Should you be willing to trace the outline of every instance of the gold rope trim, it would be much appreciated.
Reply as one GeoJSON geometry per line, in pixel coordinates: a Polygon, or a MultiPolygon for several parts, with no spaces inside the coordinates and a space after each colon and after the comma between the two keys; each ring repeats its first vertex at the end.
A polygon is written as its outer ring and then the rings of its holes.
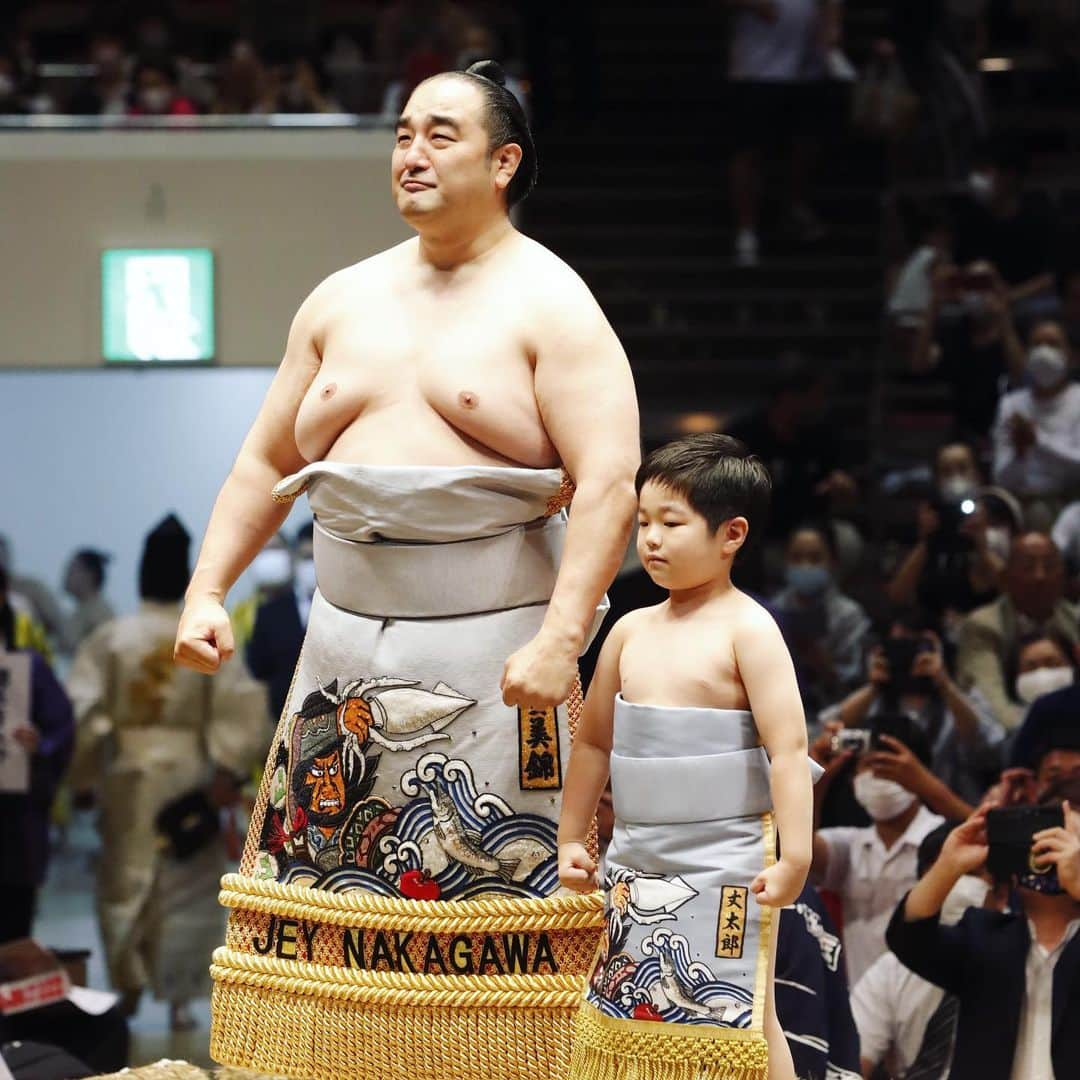
{"type": "Polygon", "coordinates": [[[484,975],[456,976],[372,971],[253,956],[222,947],[214,951],[211,975],[217,983],[236,984],[294,995],[319,997],[386,1007],[413,1007],[499,1009],[510,1008],[572,1008],[580,1001],[582,981],[579,976],[542,974],[538,975],[484,975]]]}
{"type": "Polygon", "coordinates": [[[489,933],[532,930],[547,931],[597,928],[603,924],[603,895],[599,892],[534,899],[522,899],[499,896],[465,901],[430,901],[382,897],[358,889],[339,893],[231,874],[222,877],[219,901],[223,906],[355,929],[392,927],[396,930],[435,934],[468,931],[489,933]]]}
{"type": "Polygon", "coordinates": [[[741,1029],[721,1029],[710,1033],[712,1037],[701,1037],[695,1029],[677,1030],[666,1024],[630,1024],[603,1016],[588,1003],[583,1003],[578,1014],[570,1075],[575,1080],[714,1080],[768,1080],[768,1046],[763,1034],[741,1029]]]}

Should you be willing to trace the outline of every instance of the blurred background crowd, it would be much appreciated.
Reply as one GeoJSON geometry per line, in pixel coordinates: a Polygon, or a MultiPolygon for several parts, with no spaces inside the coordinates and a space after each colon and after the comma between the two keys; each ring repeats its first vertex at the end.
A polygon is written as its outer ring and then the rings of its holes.
{"type": "MultiPolygon", "coordinates": [[[[391,120],[418,81],[486,56],[503,60],[538,129],[541,186],[520,211],[520,227],[565,257],[592,287],[628,351],[639,390],[647,449],[683,431],[724,430],[741,437],[769,466],[775,487],[771,521],[737,568],[739,582],[774,611],[796,663],[814,755],[827,770],[816,792],[815,885],[782,921],[778,1002],[802,1077],[947,1077],[991,1076],[972,1029],[1011,1031],[1011,1080],[1080,1075],[1080,1045],[1057,1026],[1080,1028],[1080,991],[1055,973],[1080,923],[1080,822],[1065,805],[1059,889],[1045,905],[958,854],[950,829],[982,806],[1072,804],[1080,797],[1080,368],[1080,5],[1072,0],[721,0],[708,5],[506,4],[405,0],[299,3],[186,0],[162,4],[16,2],[0,51],[0,123],[10,128],[153,126],[161,116],[196,125],[214,117],[367,126],[391,120]],[[886,934],[898,902],[939,857],[963,868],[946,920],[975,907],[1018,918],[1032,936],[996,950],[971,929],[947,942],[957,966],[987,952],[1004,959],[975,975],[924,980],[939,942],[886,934]],[[1053,1042],[1053,1071],[1032,1048],[1053,1042]]],[[[145,541],[138,612],[113,610],[109,552],[88,547],[73,522],[70,560],[47,576],[22,574],[17,546],[0,546],[0,630],[9,650],[34,650],[36,795],[17,820],[36,858],[4,848],[3,887],[22,904],[5,937],[29,931],[49,852],[110,783],[108,718],[142,708],[146,726],[163,723],[145,663],[120,678],[112,660],[154,620],[175,618],[189,557],[185,526],[169,517],[145,541]]],[[[260,555],[249,595],[232,598],[244,675],[199,724],[258,715],[251,740],[204,758],[211,807],[238,818],[291,677],[314,584],[309,527],[300,526],[260,555]]],[[[135,1015],[144,984],[169,1003],[172,1029],[189,1027],[199,986],[167,987],[125,961],[99,890],[103,937],[123,1013],[135,1015]]],[[[611,592],[616,613],[657,595],[630,555],[611,592]]],[[[107,882],[118,833],[104,829],[94,859],[107,882]]],[[[144,933],[157,950],[171,931],[166,919],[144,933]]],[[[128,847],[121,857],[148,868],[156,855],[128,847]]],[[[227,844],[203,878],[210,896],[227,844]]]]}

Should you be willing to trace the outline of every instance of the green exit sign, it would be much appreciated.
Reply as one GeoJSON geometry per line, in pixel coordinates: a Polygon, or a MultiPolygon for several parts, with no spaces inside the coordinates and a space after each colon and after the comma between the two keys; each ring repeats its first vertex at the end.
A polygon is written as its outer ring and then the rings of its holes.
{"type": "Polygon", "coordinates": [[[102,255],[102,316],[103,355],[106,362],[196,362],[213,360],[215,352],[215,313],[213,253],[208,249],[106,249],[102,255]]]}

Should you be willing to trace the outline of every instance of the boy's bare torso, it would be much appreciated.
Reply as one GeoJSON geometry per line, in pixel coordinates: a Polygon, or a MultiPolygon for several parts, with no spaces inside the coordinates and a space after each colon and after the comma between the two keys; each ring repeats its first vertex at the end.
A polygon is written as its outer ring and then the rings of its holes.
{"type": "Polygon", "coordinates": [[[691,614],[674,615],[669,601],[633,612],[624,619],[624,634],[619,663],[621,691],[626,699],[636,703],[663,706],[747,710],[750,702],[737,667],[735,644],[741,622],[757,612],[758,606],[752,599],[732,587],[720,596],[712,599],[691,614]]]}
{"type": "Polygon", "coordinates": [[[558,454],[547,433],[534,390],[534,362],[546,336],[557,330],[538,297],[563,283],[569,271],[552,253],[516,234],[483,257],[452,272],[440,272],[420,260],[417,240],[409,241],[332,276],[311,297],[312,344],[322,360],[298,410],[295,427],[296,445],[305,459],[389,465],[518,465],[540,468],[558,465],[558,454]]]}

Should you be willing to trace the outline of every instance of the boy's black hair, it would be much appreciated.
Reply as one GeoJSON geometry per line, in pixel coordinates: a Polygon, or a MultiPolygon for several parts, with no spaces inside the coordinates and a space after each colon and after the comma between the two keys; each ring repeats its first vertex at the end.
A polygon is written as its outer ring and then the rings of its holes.
{"type": "Polygon", "coordinates": [[[920,843],[917,850],[917,876],[922,878],[939,857],[947,836],[963,822],[955,819],[946,821],[927,834],[920,843]]]}
{"type": "Polygon", "coordinates": [[[655,481],[684,497],[693,510],[704,517],[711,532],[715,533],[723,522],[740,515],[747,519],[750,537],[763,528],[768,512],[772,487],[770,476],[765,466],[742,442],[729,435],[717,433],[698,433],[686,436],[649,453],[637,472],[635,484],[638,495],[647,482],[655,481]]]}
{"type": "Polygon", "coordinates": [[[110,560],[108,555],[95,549],[84,548],[75,552],[73,558],[90,573],[96,588],[100,590],[104,585],[107,565],[110,560]]]}

